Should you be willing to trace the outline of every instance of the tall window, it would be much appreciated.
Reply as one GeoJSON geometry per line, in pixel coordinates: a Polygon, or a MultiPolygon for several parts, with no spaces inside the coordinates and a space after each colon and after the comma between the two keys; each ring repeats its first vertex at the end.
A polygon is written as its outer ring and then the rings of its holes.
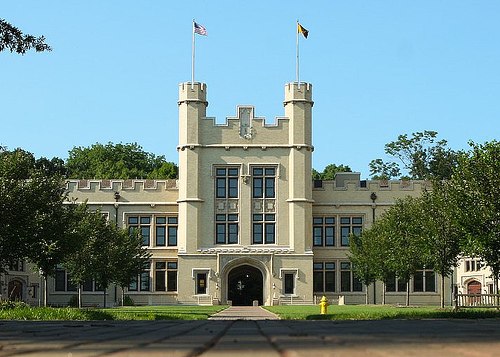
{"type": "Polygon", "coordinates": [[[349,236],[351,233],[358,236],[362,233],[362,217],[340,217],[340,224],[341,246],[349,246],[349,236]]]}
{"type": "Polygon", "coordinates": [[[170,292],[177,291],[177,262],[167,261],[156,261],[155,264],[155,291],[168,291],[170,292]]]}
{"type": "Polygon", "coordinates": [[[313,262],[313,288],[314,292],[335,292],[335,287],[336,283],[335,276],[335,262],[313,262]]]}
{"type": "Polygon", "coordinates": [[[391,274],[385,283],[386,285],[386,291],[389,292],[406,292],[407,290],[407,283],[404,279],[397,278],[395,274],[391,274]]]}
{"type": "Polygon", "coordinates": [[[55,276],[55,283],[54,290],[63,292],[64,291],[72,292],[77,291],[77,285],[71,281],[71,277],[69,273],[61,266],[56,267],[55,276]]]}
{"type": "Polygon", "coordinates": [[[156,246],[177,246],[177,239],[178,221],[178,217],[157,216],[155,222],[156,246]]]}
{"type": "Polygon", "coordinates": [[[135,230],[139,231],[142,237],[143,246],[149,246],[150,244],[151,221],[151,216],[128,216],[128,227],[131,234],[135,230]]]}
{"type": "Polygon", "coordinates": [[[272,167],[252,167],[253,189],[253,198],[275,198],[275,194],[276,168],[272,167]]]}
{"type": "Polygon", "coordinates": [[[340,285],[342,292],[361,292],[363,289],[362,283],[359,280],[353,273],[352,266],[350,262],[341,262],[340,265],[341,280],[340,285]]]}
{"type": "Polygon", "coordinates": [[[313,217],[313,242],[314,246],[335,246],[335,217],[313,217]]]}
{"type": "Polygon", "coordinates": [[[253,244],[274,244],[276,241],[275,223],[276,215],[274,214],[253,214],[253,244]]]}
{"type": "Polygon", "coordinates": [[[147,262],[144,266],[142,271],[131,283],[128,288],[129,291],[149,291],[151,290],[151,286],[150,269],[151,263],[147,262]]]}
{"type": "Polygon", "coordinates": [[[216,214],[216,244],[238,244],[238,214],[216,214]]]}
{"type": "Polygon", "coordinates": [[[238,168],[216,168],[216,198],[238,198],[238,168]]]}
{"type": "Polygon", "coordinates": [[[413,281],[413,292],[436,292],[436,276],[434,271],[430,269],[423,269],[418,271],[414,274],[413,281]]]}
{"type": "Polygon", "coordinates": [[[217,167],[215,170],[215,193],[216,199],[215,222],[215,244],[237,244],[239,240],[239,218],[238,209],[239,187],[239,168],[235,167],[217,167]]]}

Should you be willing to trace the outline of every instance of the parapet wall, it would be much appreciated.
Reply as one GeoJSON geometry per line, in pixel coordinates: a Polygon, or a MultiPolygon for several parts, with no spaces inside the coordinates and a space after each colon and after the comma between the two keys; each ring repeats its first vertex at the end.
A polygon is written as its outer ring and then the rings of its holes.
{"type": "Polygon", "coordinates": [[[101,203],[106,204],[119,202],[122,203],[135,203],[139,204],[144,203],[150,204],[163,202],[164,203],[175,203],[178,198],[178,180],[173,179],[163,180],[136,179],[124,180],[107,179],[97,180],[91,180],[82,179],[78,180],[66,180],[66,186],[69,200],[78,202],[82,202],[86,200],[90,203],[101,203]]]}

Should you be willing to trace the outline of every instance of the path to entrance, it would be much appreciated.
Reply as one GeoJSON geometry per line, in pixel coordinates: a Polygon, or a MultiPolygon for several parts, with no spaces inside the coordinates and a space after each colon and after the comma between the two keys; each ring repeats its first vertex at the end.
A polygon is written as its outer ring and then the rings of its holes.
{"type": "Polygon", "coordinates": [[[222,356],[253,357],[302,357],[319,356],[323,357],[366,356],[437,356],[441,357],[490,356],[500,356],[500,321],[496,319],[476,320],[393,320],[371,321],[291,321],[287,320],[177,321],[59,321],[55,322],[27,321],[0,321],[0,356],[70,357],[89,356],[100,356],[123,357],[127,356],[214,357],[222,356]]]}
{"type": "Polygon", "coordinates": [[[212,315],[208,320],[277,320],[280,318],[278,316],[259,306],[232,306],[216,314],[212,315]]]}

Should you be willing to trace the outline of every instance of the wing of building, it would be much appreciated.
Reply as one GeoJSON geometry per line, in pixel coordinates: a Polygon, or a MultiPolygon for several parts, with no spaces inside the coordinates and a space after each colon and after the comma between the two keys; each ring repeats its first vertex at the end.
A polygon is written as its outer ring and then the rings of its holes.
{"type": "MultiPolygon", "coordinates": [[[[408,195],[419,196],[428,183],[420,181],[360,181],[360,173],[339,173],[333,181],[312,181],[312,85],[307,83],[288,83],[284,89],[284,115],[271,122],[256,116],[254,106],[237,106],[235,113],[222,124],[207,116],[207,86],[202,83],[181,83],[179,87],[179,180],[68,180],[67,187],[71,198],[98,208],[121,226],[139,229],[142,234],[144,247],[152,252],[151,263],[124,292],[137,304],[170,304],[181,303],[200,304],[267,305],[285,303],[310,303],[324,295],[332,301],[339,300],[349,304],[364,303],[367,295],[369,303],[381,303],[383,287],[381,283],[364,286],[355,278],[348,256],[350,233],[358,234],[372,224],[375,219],[397,199],[408,195]]],[[[40,278],[23,268],[9,271],[3,278],[4,292],[35,304],[39,298],[40,278]]],[[[440,277],[431,270],[421,269],[410,283],[411,304],[439,304],[440,277]]],[[[49,304],[65,306],[76,291],[62,267],[49,282],[49,304]]],[[[406,285],[395,280],[387,284],[386,303],[405,303],[406,285]]],[[[102,291],[90,280],[83,288],[85,304],[101,304],[102,291]]],[[[118,286],[107,290],[109,305],[119,304],[122,294],[118,286]]],[[[449,304],[451,294],[447,292],[446,299],[449,304]]]]}

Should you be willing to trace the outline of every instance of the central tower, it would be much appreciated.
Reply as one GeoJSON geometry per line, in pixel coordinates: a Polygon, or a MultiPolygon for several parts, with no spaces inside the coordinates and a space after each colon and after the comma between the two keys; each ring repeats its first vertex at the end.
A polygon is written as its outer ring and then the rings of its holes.
{"type": "Polygon", "coordinates": [[[252,300],[268,305],[280,296],[289,295],[312,299],[312,182],[311,178],[312,136],[312,85],[292,83],[285,85],[285,116],[276,118],[274,123],[268,125],[264,118],[256,117],[254,106],[237,106],[235,116],[226,118],[224,124],[217,124],[214,118],[206,117],[207,99],[207,86],[202,83],[181,83],[179,89],[179,224],[178,237],[179,259],[179,300],[195,297],[225,303],[238,293],[235,289],[252,286],[252,291],[260,291],[252,300]],[[258,277],[257,282],[246,276],[245,271],[251,272],[248,276],[258,277]]]}

